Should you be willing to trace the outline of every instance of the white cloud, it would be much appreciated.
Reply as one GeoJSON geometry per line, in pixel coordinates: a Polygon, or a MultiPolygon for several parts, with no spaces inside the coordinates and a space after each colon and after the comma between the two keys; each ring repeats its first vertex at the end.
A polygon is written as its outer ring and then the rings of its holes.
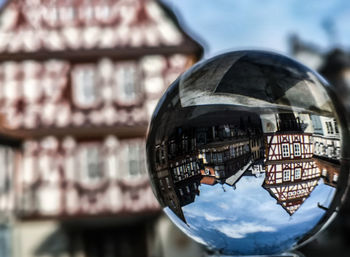
{"type": "Polygon", "coordinates": [[[207,213],[204,213],[204,218],[208,221],[210,222],[213,221],[225,220],[224,218],[217,216],[212,215],[207,213]]]}
{"type": "Polygon", "coordinates": [[[223,225],[217,228],[222,233],[231,238],[235,238],[237,239],[246,237],[247,234],[261,232],[275,232],[276,230],[274,227],[261,225],[254,223],[244,222],[239,223],[241,224],[223,225]]]}
{"type": "Polygon", "coordinates": [[[222,203],[218,203],[218,207],[219,207],[224,210],[229,210],[230,208],[227,204],[220,202],[222,203]]]}

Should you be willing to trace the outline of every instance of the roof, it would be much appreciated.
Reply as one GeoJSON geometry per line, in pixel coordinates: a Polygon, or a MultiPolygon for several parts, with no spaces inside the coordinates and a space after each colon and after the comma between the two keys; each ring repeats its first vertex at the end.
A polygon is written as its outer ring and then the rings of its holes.
{"type": "Polygon", "coordinates": [[[213,185],[216,184],[216,178],[212,176],[203,176],[203,177],[200,181],[201,184],[213,185]]]}
{"type": "Polygon", "coordinates": [[[0,60],[15,59],[45,59],[49,53],[57,58],[72,58],[71,52],[79,56],[94,58],[101,55],[101,50],[104,55],[126,58],[130,55],[135,56],[134,49],[139,49],[138,54],[154,54],[160,51],[165,54],[180,53],[195,54],[199,57],[202,53],[202,47],[183,31],[173,13],[158,1],[148,0],[89,1],[79,0],[61,1],[57,0],[11,0],[2,9],[0,15],[1,22],[0,27],[0,60]]]}

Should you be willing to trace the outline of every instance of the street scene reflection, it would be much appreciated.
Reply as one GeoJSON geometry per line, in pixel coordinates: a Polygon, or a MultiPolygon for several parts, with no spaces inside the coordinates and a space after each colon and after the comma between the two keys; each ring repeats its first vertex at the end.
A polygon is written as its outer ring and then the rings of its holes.
{"type": "MultiPolygon", "coordinates": [[[[185,222],[181,207],[193,203],[200,194],[201,185],[213,186],[217,184],[226,185],[236,189],[236,184],[242,176],[265,177],[262,186],[289,215],[293,215],[305,201],[322,179],[323,183],[330,187],[336,187],[339,171],[339,163],[340,145],[339,130],[335,119],[320,116],[289,113],[268,114],[256,115],[249,113],[236,112],[229,115],[234,117],[234,122],[225,124],[212,124],[203,117],[199,118],[196,124],[201,121],[208,126],[192,127],[178,127],[167,140],[156,146],[156,157],[157,168],[161,175],[159,179],[159,189],[164,197],[162,201],[185,222]]],[[[225,187],[222,188],[225,193],[225,187]]]]}
{"type": "Polygon", "coordinates": [[[283,249],[304,234],[318,222],[327,210],[334,195],[339,173],[340,143],[339,129],[335,118],[295,112],[263,113],[259,114],[245,111],[219,111],[223,107],[204,106],[205,112],[181,127],[176,127],[167,139],[156,145],[155,158],[157,179],[154,185],[167,214],[175,220],[179,219],[192,229],[192,236],[196,239],[195,231],[205,238],[205,242],[217,246],[217,235],[224,234],[221,245],[223,249],[230,248],[237,252],[244,251],[256,236],[272,249],[283,249]],[[215,234],[211,231],[210,226],[217,227],[215,234]],[[274,237],[280,238],[274,241],[274,237]]]}

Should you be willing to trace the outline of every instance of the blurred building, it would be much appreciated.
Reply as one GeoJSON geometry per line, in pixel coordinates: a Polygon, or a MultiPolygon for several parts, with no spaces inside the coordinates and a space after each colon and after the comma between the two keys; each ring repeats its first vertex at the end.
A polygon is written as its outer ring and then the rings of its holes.
{"type": "Polygon", "coordinates": [[[161,2],[150,0],[12,0],[5,3],[0,12],[0,129],[2,145],[0,149],[0,256],[158,256],[167,253],[166,249],[160,250],[156,246],[155,230],[160,210],[149,185],[145,167],[145,138],[148,122],[154,107],[162,93],[173,80],[196,61],[202,53],[202,47],[183,31],[172,13],[161,2]]]}
{"type": "MultiPolygon", "coordinates": [[[[326,51],[322,50],[319,46],[310,44],[295,36],[293,36],[290,41],[291,55],[306,65],[316,70],[327,79],[344,108],[345,107],[349,125],[350,97],[350,53],[348,49],[340,48],[336,47],[326,51]]],[[[338,176],[341,167],[339,162],[340,152],[340,124],[335,123],[335,120],[323,117],[311,117],[313,125],[315,129],[315,155],[317,156],[316,163],[321,172],[325,184],[331,186],[337,186],[338,176]]],[[[306,256],[348,256],[350,253],[349,241],[350,227],[350,221],[349,217],[350,211],[350,192],[348,191],[346,199],[336,218],[326,231],[322,234],[314,241],[300,249],[306,256]]]]}

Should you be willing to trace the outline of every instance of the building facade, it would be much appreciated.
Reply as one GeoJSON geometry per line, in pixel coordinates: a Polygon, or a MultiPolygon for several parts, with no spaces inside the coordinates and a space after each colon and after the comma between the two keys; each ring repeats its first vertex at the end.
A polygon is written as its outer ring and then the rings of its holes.
{"type": "Polygon", "coordinates": [[[294,113],[283,113],[276,116],[277,131],[273,133],[265,133],[265,159],[265,170],[266,174],[263,186],[277,201],[286,211],[289,215],[293,215],[307,198],[318,184],[321,174],[313,158],[313,147],[312,134],[304,132],[302,128],[302,122],[295,117],[294,113]]]}
{"type": "Polygon", "coordinates": [[[13,256],[31,256],[43,254],[53,254],[47,235],[66,243],[59,256],[144,256],[152,253],[147,239],[151,229],[145,224],[159,216],[159,208],[148,182],[145,165],[145,137],[149,118],[158,99],[169,84],[199,58],[203,49],[180,28],[174,15],[160,2],[149,0],[109,1],[13,0],[5,3],[0,14],[1,23],[0,28],[0,120],[2,143],[0,155],[4,168],[0,173],[0,211],[3,216],[8,212],[14,219],[3,225],[14,229],[7,238],[12,238],[13,256]],[[128,228],[141,236],[127,235],[120,237],[128,228]],[[38,226],[37,237],[28,237],[38,226]],[[102,224],[91,228],[88,224],[102,224]],[[133,247],[134,243],[139,245],[138,249],[133,247]]]}

